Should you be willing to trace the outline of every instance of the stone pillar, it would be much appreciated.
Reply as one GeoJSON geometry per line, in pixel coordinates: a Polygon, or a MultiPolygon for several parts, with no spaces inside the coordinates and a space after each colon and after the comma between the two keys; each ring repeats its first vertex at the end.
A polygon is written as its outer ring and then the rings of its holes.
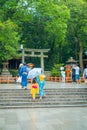
{"type": "Polygon", "coordinates": [[[21,44],[20,48],[22,52],[22,63],[26,62],[25,61],[25,55],[24,57],[25,54],[23,45],[21,44]]]}
{"type": "Polygon", "coordinates": [[[41,52],[41,67],[44,73],[44,59],[43,52],[41,52]]]}

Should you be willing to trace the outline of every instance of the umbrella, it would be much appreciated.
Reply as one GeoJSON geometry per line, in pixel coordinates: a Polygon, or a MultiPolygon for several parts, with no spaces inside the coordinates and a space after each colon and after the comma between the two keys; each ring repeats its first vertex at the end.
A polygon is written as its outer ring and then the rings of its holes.
{"type": "Polygon", "coordinates": [[[28,79],[32,79],[36,77],[42,73],[42,69],[40,68],[34,68],[30,70],[28,74],[28,79]]]}

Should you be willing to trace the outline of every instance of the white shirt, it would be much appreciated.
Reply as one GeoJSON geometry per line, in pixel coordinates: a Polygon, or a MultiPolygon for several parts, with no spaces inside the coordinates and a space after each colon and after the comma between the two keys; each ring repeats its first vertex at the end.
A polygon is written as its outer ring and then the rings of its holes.
{"type": "Polygon", "coordinates": [[[75,69],[75,74],[80,74],[80,67],[77,66],[73,69],[75,69]]]}

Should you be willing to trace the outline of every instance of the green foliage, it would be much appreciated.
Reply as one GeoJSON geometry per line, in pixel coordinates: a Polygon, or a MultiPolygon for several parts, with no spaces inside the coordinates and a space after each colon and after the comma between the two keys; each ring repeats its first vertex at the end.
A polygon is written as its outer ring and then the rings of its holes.
{"type": "Polygon", "coordinates": [[[54,65],[51,71],[51,75],[54,76],[59,76],[60,78],[61,74],[60,67],[64,65],[65,64],[54,64],[54,65]]]}
{"type": "Polygon", "coordinates": [[[18,75],[18,70],[14,70],[12,69],[10,70],[9,70],[13,77],[19,76],[18,75]]]}
{"type": "MultiPolygon", "coordinates": [[[[68,36],[67,39],[68,37],[69,42],[72,42],[72,44],[76,44],[75,48],[76,47],[75,53],[77,53],[77,55],[80,65],[81,68],[83,68],[83,59],[82,61],[83,56],[82,56],[84,48],[87,47],[87,39],[86,41],[87,33],[87,3],[82,0],[72,0],[74,1],[70,0],[67,0],[67,4],[69,9],[70,9],[70,19],[68,23],[68,28],[67,32],[68,36]]],[[[73,49],[72,50],[73,52],[73,49]]]]}
{"type": "Polygon", "coordinates": [[[19,38],[17,30],[17,25],[12,22],[11,20],[8,20],[4,22],[0,22],[0,60],[3,61],[8,61],[10,59],[18,57],[17,52],[19,48],[19,46],[18,42],[19,38]]]}
{"type": "Polygon", "coordinates": [[[21,25],[22,31],[22,37],[20,42],[26,47],[29,48],[35,48],[39,49],[48,48],[50,49],[49,59],[47,60],[48,64],[48,66],[52,64],[53,63],[59,63],[62,58],[60,58],[60,45],[62,49],[62,43],[63,45],[66,36],[67,28],[67,23],[70,16],[70,14],[69,10],[66,5],[59,5],[52,0],[46,1],[48,0],[36,0],[38,1],[34,1],[31,3],[28,1],[26,8],[23,5],[23,3],[20,3],[20,6],[22,6],[22,10],[19,6],[19,12],[23,14],[23,16],[25,11],[26,16],[25,14],[26,18],[29,13],[29,17],[31,14],[33,18],[31,22],[31,18],[27,20],[25,20],[25,17],[21,17],[22,15],[20,14],[21,20],[21,22],[23,18],[23,21],[21,25]],[[26,9],[28,8],[31,10],[28,10],[28,14],[26,14],[26,9]]]}
{"type": "MultiPolygon", "coordinates": [[[[65,63],[67,59],[71,56],[75,58],[77,52],[78,55],[80,50],[79,47],[79,42],[81,43],[82,47],[87,47],[87,18],[87,1],[85,0],[18,0],[0,0],[0,63],[3,61],[18,57],[17,50],[18,52],[19,43],[24,45],[24,48],[35,48],[40,49],[47,48],[51,49],[48,55],[48,59],[45,59],[46,63],[45,64],[50,68],[52,68],[54,62],[56,64],[61,63],[65,63]],[[75,39],[75,37],[77,41],[77,45],[75,39]],[[22,37],[19,37],[19,33],[20,35],[22,37]],[[66,33],[67,35],[67,40],[66,37],[66,33]]],[[[37,63],[38,62],[34,60],[36,65],[37,63]]]]}

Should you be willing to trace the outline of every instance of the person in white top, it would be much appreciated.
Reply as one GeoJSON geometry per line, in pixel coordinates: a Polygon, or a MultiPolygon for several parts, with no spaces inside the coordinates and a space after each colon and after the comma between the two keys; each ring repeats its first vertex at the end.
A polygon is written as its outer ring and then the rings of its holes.
{"type": "Polygon", "coordinates": [[[87,65],[85,69],[84,67],[83,74],[84,80],[87,85],[87,65]]]}
{"type": "Polygon", "coordinates": [[[64,67],[60,67],[61,72],[62,82],[65,82],[65,72],[64,67]]]}
{"type": "Polygon", "coordinates": [[[74,68],[75,70],[75,79],[76,83],[80,83],[80,68],[77,64],[74,68]]]}

